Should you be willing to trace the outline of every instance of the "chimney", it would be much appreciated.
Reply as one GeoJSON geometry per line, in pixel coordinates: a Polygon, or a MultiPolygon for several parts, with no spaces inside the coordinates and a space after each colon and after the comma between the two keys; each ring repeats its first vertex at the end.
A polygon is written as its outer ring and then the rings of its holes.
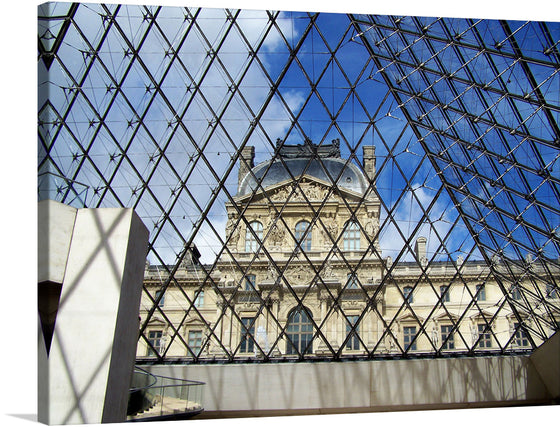
{"type": "Polygon", "coordinates": [[[242,181],[250,170],[254,167],[255,147],[253,146],[245,146],[241,151],[239,160],[240,166],[239,164],[238,181],[238,185],[239,187],[242,181]]]}
{"type": "Polygon", "coordinates": [[[422,266],[424,266],[427,264],[426,249],[426,244],[427,240],[425,237],[421,236],[416,240],[415,247],[415,251],[416,255],[422,266]]]}
{"type": "Polygon", "coordinates": [[[371,145],[372,146],[364,145],[363,148],[363,158],[364,170],[367,176],[371,180],[373,180],[376,172],[376,165],[375,146],[371,145]]]}

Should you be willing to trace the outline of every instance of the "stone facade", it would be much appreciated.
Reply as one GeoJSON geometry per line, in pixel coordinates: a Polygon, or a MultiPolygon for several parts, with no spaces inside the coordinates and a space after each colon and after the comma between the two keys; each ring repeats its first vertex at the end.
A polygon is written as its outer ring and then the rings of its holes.
{"type": "MultiPolygon", "coordinates": [[[[159,304],[165,315],[156,311],[144,333],[150,342],[169,359],[240,359],[270,357],[298,358],[302,354],[319,357],[364,356],[369,353],[380,354],[425,353],[467,351],[494,351],[504,347],[529,348],[530,343],[522,329],[516,331],[517,321],[486,262],[463,262],[461,258],[450,262],[428,262],[425,237],[417,238],[414,250],[416,261],[394,264],[388,256],[384,258],[378,240],[380,221],[380,203],[369,183],[375,173],[375,147],[363,148],[363,172],[352,163],[339,157],[338,141],[319,150],[307,140],[302,146],[278,147],[277,159],[254,165],[254,149],[248,147],[241,152],[238,191],[233,203],[225,203],[228,219],[225,236],[227,248],[220,257],[214,269],[198,264],[196,248],[192,248],[187,262],[180,266],[159,304]]],[[[152,266],[146,269],[145,284],[152,298],[144,294],[140,317],[147,316],[166,277],[161,268],[152,266]]],[[[546,283],[533,283],[529,287],[541,290],[543,298],[558,298],[558,291],[550,292],[546,283]]],[[[153,357],[153,350],[140,339],[137,358],[153,357]]],[[[536,313],[557,323],[559,315],[536,307],[536,313]]],[[[504,276],[512,272],[496,264],[493,269],[504,276]]],[[[559,276],[558,263],[546,267],[559,276]]],[[[508,289],[513,299],[522,298],[514,289],[508,289]]]]}

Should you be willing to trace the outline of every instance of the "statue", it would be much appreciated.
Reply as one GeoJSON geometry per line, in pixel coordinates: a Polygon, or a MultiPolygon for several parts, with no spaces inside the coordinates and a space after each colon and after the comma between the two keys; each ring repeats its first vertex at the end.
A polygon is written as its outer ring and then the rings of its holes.
{"type": "Polygon", "coordinates": [[[368,215],[368,221],[365,226],[365,231],[370,239],[374,239],[377,235],[378,229],[379,229],[379,225],[377,220],[373,212],[368,212],[367,217],[368,215]]]}
{"type": "Polygon", "coordinates": [[[274,263],[269,262],[267,272],[266,280],[271,280],[275,281],[277,277],[278,276],[277,271],[273,264],[274,263]]]}
{"type": "Polygon", "coordinates": [[[280,217],[279,216],[274,219],[270,219],[267,226],[270,229],[269,234],[269,238],[273,245],[278,246],[276,245],[281,245],[284,240],[285,232],[282,223],[278,223],[280,217]]]}
{"type": "MultiPolygon", "coordinates": [[[[265,328],[261,325],[257,329],[255,338],[258,345],[264,352],[268,354],[270,350],[270,346],[265,328]]],[[[254,354],[256,358],[258,350],[257,346],[254,346],[254,354]]]]}
{"type": "Polygon", "coordinates": [[[229,214],[228,223],[227,221],[226,230],[226,239],[230,238],[230,243],[235,246],[237,243],[239,239],[240,233],[240,228],[236,222],[237,216],[234,214],[229,214]]]}
{"type": "Polygon", "coordinates": [[[324,279],[328,279],[334,277],[334,274],[330,259],[329,261],[328,259],[324,264],[323,269],[323,277],[324,279]]]}
{"type": "Polygon", "coordinates": [[[439,336],[436,324],[433,324],[431,334],[431,338],[434,346],[437,347],[438,345],[439,340],[439,336]]]}
{"type": "Polygon", "coordinates": [[[338,225],[334,218],[330,217],[323,222],[324,227],[321,229],[324,239],[324,246],[328,246],[334,241],[338,238],[338,225]]]}
{"type": "Polygon", "coordinates": [[[394,350],[396,346],[392,332],[392,331],[389,330],[387,334],[385,336],[385,346],[390,352],[394,351],[394,350]]]}
{"type": "Polygon", "coordinates": [[[471,324],[470,327],[471,333],[472,345],[474,345],[475,344],[477,340],[479,335],[478,334],[477,326],[473,324],[471,324]]]}
{"type": "Polygon", "coordinates": [[[319,145],[313,144],[309,138],[306,137],[303,144],[291,145],[283,144],[281,139],[277,139],[276,144],[277,154],[286,159],[295,158],[309,158],[313,157],[328,158],[341,158],[340,147],[340,139],[333,139],[331,144],[325,144],[319,145]]]}

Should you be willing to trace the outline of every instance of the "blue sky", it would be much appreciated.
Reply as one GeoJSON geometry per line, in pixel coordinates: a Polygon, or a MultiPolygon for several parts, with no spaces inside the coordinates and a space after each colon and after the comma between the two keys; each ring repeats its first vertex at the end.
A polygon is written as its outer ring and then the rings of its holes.
{"type": "MultiPolygon", "coordinates": [[[[144,39],[145,29],[152,24],[144,7],[123,6],[115,19],[124,35],[113,29],[104,39],[103,27],[109,25],[100,6],[93,4],[80,7],[75,18],[80,30],[71,27],[59,52],[64,61],[65,71],[55,63],[48,74],[49,100],[54,106],[40,118],[52,122],[56,110],[61,116],[72,105],[51,152],[63,174],[89,186],[87,206],[95,206],[103,196],[102,206],[134,206],[152,231],[154,247],[164,262],[171,263],[194,227],[213,196],[213,191],[228,168],[237,146],[243,141],[256,148],[256,163],[271,158],[276,137],[291,143],[301,143],[305,136],[318,143],[340,138],[343,158],[359,144],[376,145],[380,172],[376,186],[387,208],[382,210],[382,222],[392,209],[395,223],[386,226],[381,235],[381,247],[385,255],[397,256],[404,243],[394,228],[398,226],[407,238],[422,215],[419,203],[427,207],[441,185],[391,94],[381,105],[388,89],[362,44],[356,41],[353,28],[342,38],[350,22],[345,14],[322,13],[279,85],[278,92],[265,107],[259,126],[252,130],[252,118],[259,114],[271,86],[277,79],[293,48],[310,21],[306,12],[281,12],[253,62],[249,52],[264,35],[268,18],[264,11],[242,10],[236,21],[242,31],[230,26],[230,21],[222,9],[189,9],[190,14],[200,13],[193,26],[184,9],[148,7],[149,14],[158,14],[157,24],[144,39]],[[148,181],[152,195],[143,192],[137,174],[148,181]],[[331,58],[330,51],[343,39],[335,60],[325,69],[331,58]],[[109,180],[115,195],[107,194],[101,175],[109,180]],[[103,63],[93,60],[92,51],[102,41],[98,56],[103,63]],[[177,228],[165,222],[168,211],[177,228]],[[373,127],[369,118],[379,108],[373,127]],[[172,52],[180,52],[170,68],[172,52]],[[225,43],[218,45],[224,33],[229,32],[225,43]],[[192,198],[180,187],[184,181],[192,198]],[[206,159],[199,158],[197,150],[203,150],[206,159]],[[398,147],[391,148],[403,131],[398,147]],[[311,94],[309,85],[316,85],[316,93],[311,94]],[[156,83],[162,91],[154,97],[156,83]],[[402,190],[405,194],[393,210],[402,190]],[[349,87],[356,87],[355,94],[349,94],[349,87]],[[215,115],[220,117],[221,126],[217,126],[215,115]],[[139,51],[138,59],[134,59],[134,49],[139,51]],[[85,80],[81,77],[91,67],[85,80]],[[121,78],[130,66],[126,79],[121,78]],[[127,160],[120,155],[126,150],[127,160]]],[[[226,194],[222,191],[207,213],[210,223],[205,222],[194,240],[209,263],[220,249],[219,238],[224,235],[226,194]]],[[[428,237],[428,251],[435,251],[440,243],[436,235],[444,236],[458,214],[443,191],[420,232],[428,237]]],[[[461,255],[468,235],[464,227],[457,226],[438,259],[461,255]]],[[[232,196],[236,193],[237,166],[232,168],[225,187],[232,196]]],[[[535,71],[546,85],[558,85],[559,78],[535,71]]],[[[495,114],[507,122],[506,108],[497,103],[495,114]]],[[[530,37],[522,47],[529,50],[543,41],[530,37]]],[[[449,155],[463,163],[461,151],[450,146],[449,155]]],[[[522,91],[524,81],[513,77],[512,90],[522,91]]],[[[553,167],[558,153],[542,153],[553,167]]],[[[536,114],[530,117],[536,130],[543,119],[536,114]]],[[[438,120],[435,109],[431,114],[436,126],[445,126],[444,120],[438,120]]],[[[514,31],[531,33],[530,26],[518,27],[513,23],[514,31]]],[[[462,68],[451,56],[446,63],[450,68],[462,68]]],[[[450,21],[453,28],[461,31],[461,20],[450,21]]],[[[489,38],[501,39],[500,31],[487,33],[489,38]]],[[[442,86],[440,96],[451,96],[451,91],[442,86]]],[[[414,116],[417,106],[410,101],[407,106],[414,116]]],[[[418,54],[431,58],[426,49],[418,48],[418,54]]],[[[411,86],[419,82],[410,70],[411,86]]],[[[488,191],[470,184],[474,192],[488,191]]],[[[480,67],[476,78],[487,76],[480,67]]],[[[389,77],[394,75],[388,63],[389,77]]]]}
{"type": "MultiPolygon", "coordinates": [[[[167,99],[151,96],[156,86],[138,60],[131,64],[129,46],[117,31],[110,32],[98,54],[107,69],[95,62],[81,88],[88,98],[76,96],[75,83],[55,64],[49,73],[50,101],[61,115],[72,102],[67,119],[68,129],[63,129],[51,152],[65,176],[72,176],[79,166],[84,149],[103,177],[113,177],[111,185],[123,205],[134,206],[155,235],[154,246],[164,262],[171,263],[182,248],[181,233],[185,238],[200,218],[200,210],[180,187],[180,180],[186,180],[188,189],[203,211],[212,198],[212,190],[226,171],[236,148],[250,129],[250,122],[265,100],[270,83],[265,73],[255,64],[249,67],[246,43],[236,29],[231,29],[226,43],[221,46],[219,58],[224,67],[214,66],[206,71],[208,60],[206,37],[213,47],[230,25],[222,9],[202,9],[197,21],[203,32],[193,29],[184,41],[183,36],[190,24],[182,8],[163,8],[157,18],[163,32],[152,30],[140,49],[140,57],[156,81],[162,80],[161,88],[167,99]],[[170,49],[177,50],[186,70],[178,66],[168,69],[170,49]],[[241,83],[237,89],[244,95],[228,102],[230,79],[241,83]],[[142,191],[134,167],[147,180],[156,199],[142,191]],[[117,97],[112,97],[117,83],[129,65],[130,70],[117,97]],[[163,212],[174,206],[170,214],[178,229],[165,223],[163,212]],[[195,98],[190,96],[204,72],[204,78],[195,98]],[[215,126],[213,114],[222,114],[222,127],[215,126]],[[125,145],[131,164],[119,156],[125,145]],[[207,163],[197,156],[198,149],[203,149],[207,163]],[[105,126],[100,126],[97,111],[104,120],[105,126]],[[176,125],[180,119],[185,124],[184,128],[176,125]],[[163,147],[166,158],[158,156],[163,147]],[[174,195],[183,192],[177,201],[174,195]],[[145,126],[139,126],[140,116],[145,126]]],[[[406,123],[390,94],[375,119],[376,130],[371,126],[369,117],[375,113],[388,90],[363,46],[351,38],[356,35],[351,28],[347,33],[333,63],[322,73],[331,56],[329,50],[335,48],[348,28],[348,17],[342,14],[322,14],[298,53],[297,60],[305,71],[294,61],[280,84],[278,93],[267,106],[261,121],[265,134],[259,127],[248,139],[246,144],[255,146],[257,163],[272,157],[275,138],[282,138],[288,143],[301,143],[306,136],[318,143],[340,138],[343,158],[358,144],[374,144],[377,148],[379,166],[389,153],[380,138],[384,139],[391,148],[406,123]],[[310,95],[308,78],[317,86],[317,94],[310,95]],[[358,90],[347,99],[349,87],[354,85],[358,90]],[[292,115],[298,117],[297,127],[291,128],[292,115]]],[[[395,230],[396,224],[408,238],[412,223],[422,216],[417,200],[427,205],[439,185],[428,162],[424,162],[421,171],[412,181],[413,187],[394,210],[395,223],[388,225],[381,234],[381,246],[385,255],[397,256],[404,243],[395,230]]],[[[280,13],[277,21],[280,32],[273,27],[257,56],[274,82],[289,55],[288,43],[292,49],[310,21],[307,13],[280,13]]],[[[399,164],[405,176],[413,171],[423,155],[410,130],[406,130],[396,151],[396,163],[391,159],[382,170],[377,182],[380,195],[390,210],[402,191],[405,180],[394,165],[399,164]]],[[[195,239],[205,262],[212,262],[221,245],[209,224],[223,237],[226,219],[224,204],[228,199],[222,191],[195,239]]],[[[91,64],[90,45],[71,27],[60,53],[70,74],[78,79],[91,64]]],[[[135,5],[119,10],[117,21],[134,47],[139,46],[149,21],[142,16],[146,11],[135,5]]],[[[101,40],[104,11],[94,4],[80,8],[76,20],[93,45],[101,40]]],[[[262,11],[242,11],[237,22],[250,43],[256,43],[263,35],[269,17],[262,11]]],[[[88,205],[93,207],[103,192],[104,183],[87,160],[76,178],[90,186],[88,205]]],[[[420,231],[428,237],[428,250],[435,250],[440,243],[428,225],[420,231]]],[[[440,218],[449,204],[442,194],[431,215],[440,218]]],[[[226,180],[227,191],[236,195],[237,166],[226,180]]],[[[434,223],[441,236],[448,230],[449,222],[434,223]]],[[[118,203],[107,194],[102,206],[118,203]]],[[[160,262],[152,253],[151,262],[160,262]]],[[[383,209],[381,221],[388,215],[383,209]]],[[[355,152],[361,159],[361,148],[355,152]]]]}

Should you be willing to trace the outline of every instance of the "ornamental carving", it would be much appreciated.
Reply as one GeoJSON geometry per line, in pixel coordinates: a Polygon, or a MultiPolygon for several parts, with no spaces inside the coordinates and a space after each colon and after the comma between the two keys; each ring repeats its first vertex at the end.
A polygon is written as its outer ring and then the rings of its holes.
{"type": "Polygon", "coordinates": [[[303,144],[292,145],[284,144],[281,139],[277,139],[276,144],[276,148],[280,156],[286,159],[297,158],[311,158],[315,157],[324,158],[340,158],[341,155],[340,150],[340,139],[333,139],[331,144],[313,144],[310,139],[306,138],[303,144]]]}
{"type": "MultiPolygon", "coordinates": [[[[328,188],[322,185],[312,182],[302,181],[293,193],[292,192],[290,187],[283,187],[274,191],[270,197],[271,200],[277,202],[285,201],[289,199],[289,201],[305,201],[306,199],[310,201],[322,201],[328,196],[328,188]]],[[[329,201],[338,201],[338,197],[333,194],[330,194],[329,201]]]]}
{"type": "Polygon", "coordinates": [[[282,187],[282,188],[275,190],[273,194],[269,198],[273,201],[283,201],[287,200],[291,193],[287,187],[282,187]]]}
{"type": "Polygon", "coordinates": [[[288,279],[290,284],[295,286],[302,285],[308,285],[312,281],[313,275],[309,268],[304,266],[300,266],[289,269],[286,275],[288,279]]]}

